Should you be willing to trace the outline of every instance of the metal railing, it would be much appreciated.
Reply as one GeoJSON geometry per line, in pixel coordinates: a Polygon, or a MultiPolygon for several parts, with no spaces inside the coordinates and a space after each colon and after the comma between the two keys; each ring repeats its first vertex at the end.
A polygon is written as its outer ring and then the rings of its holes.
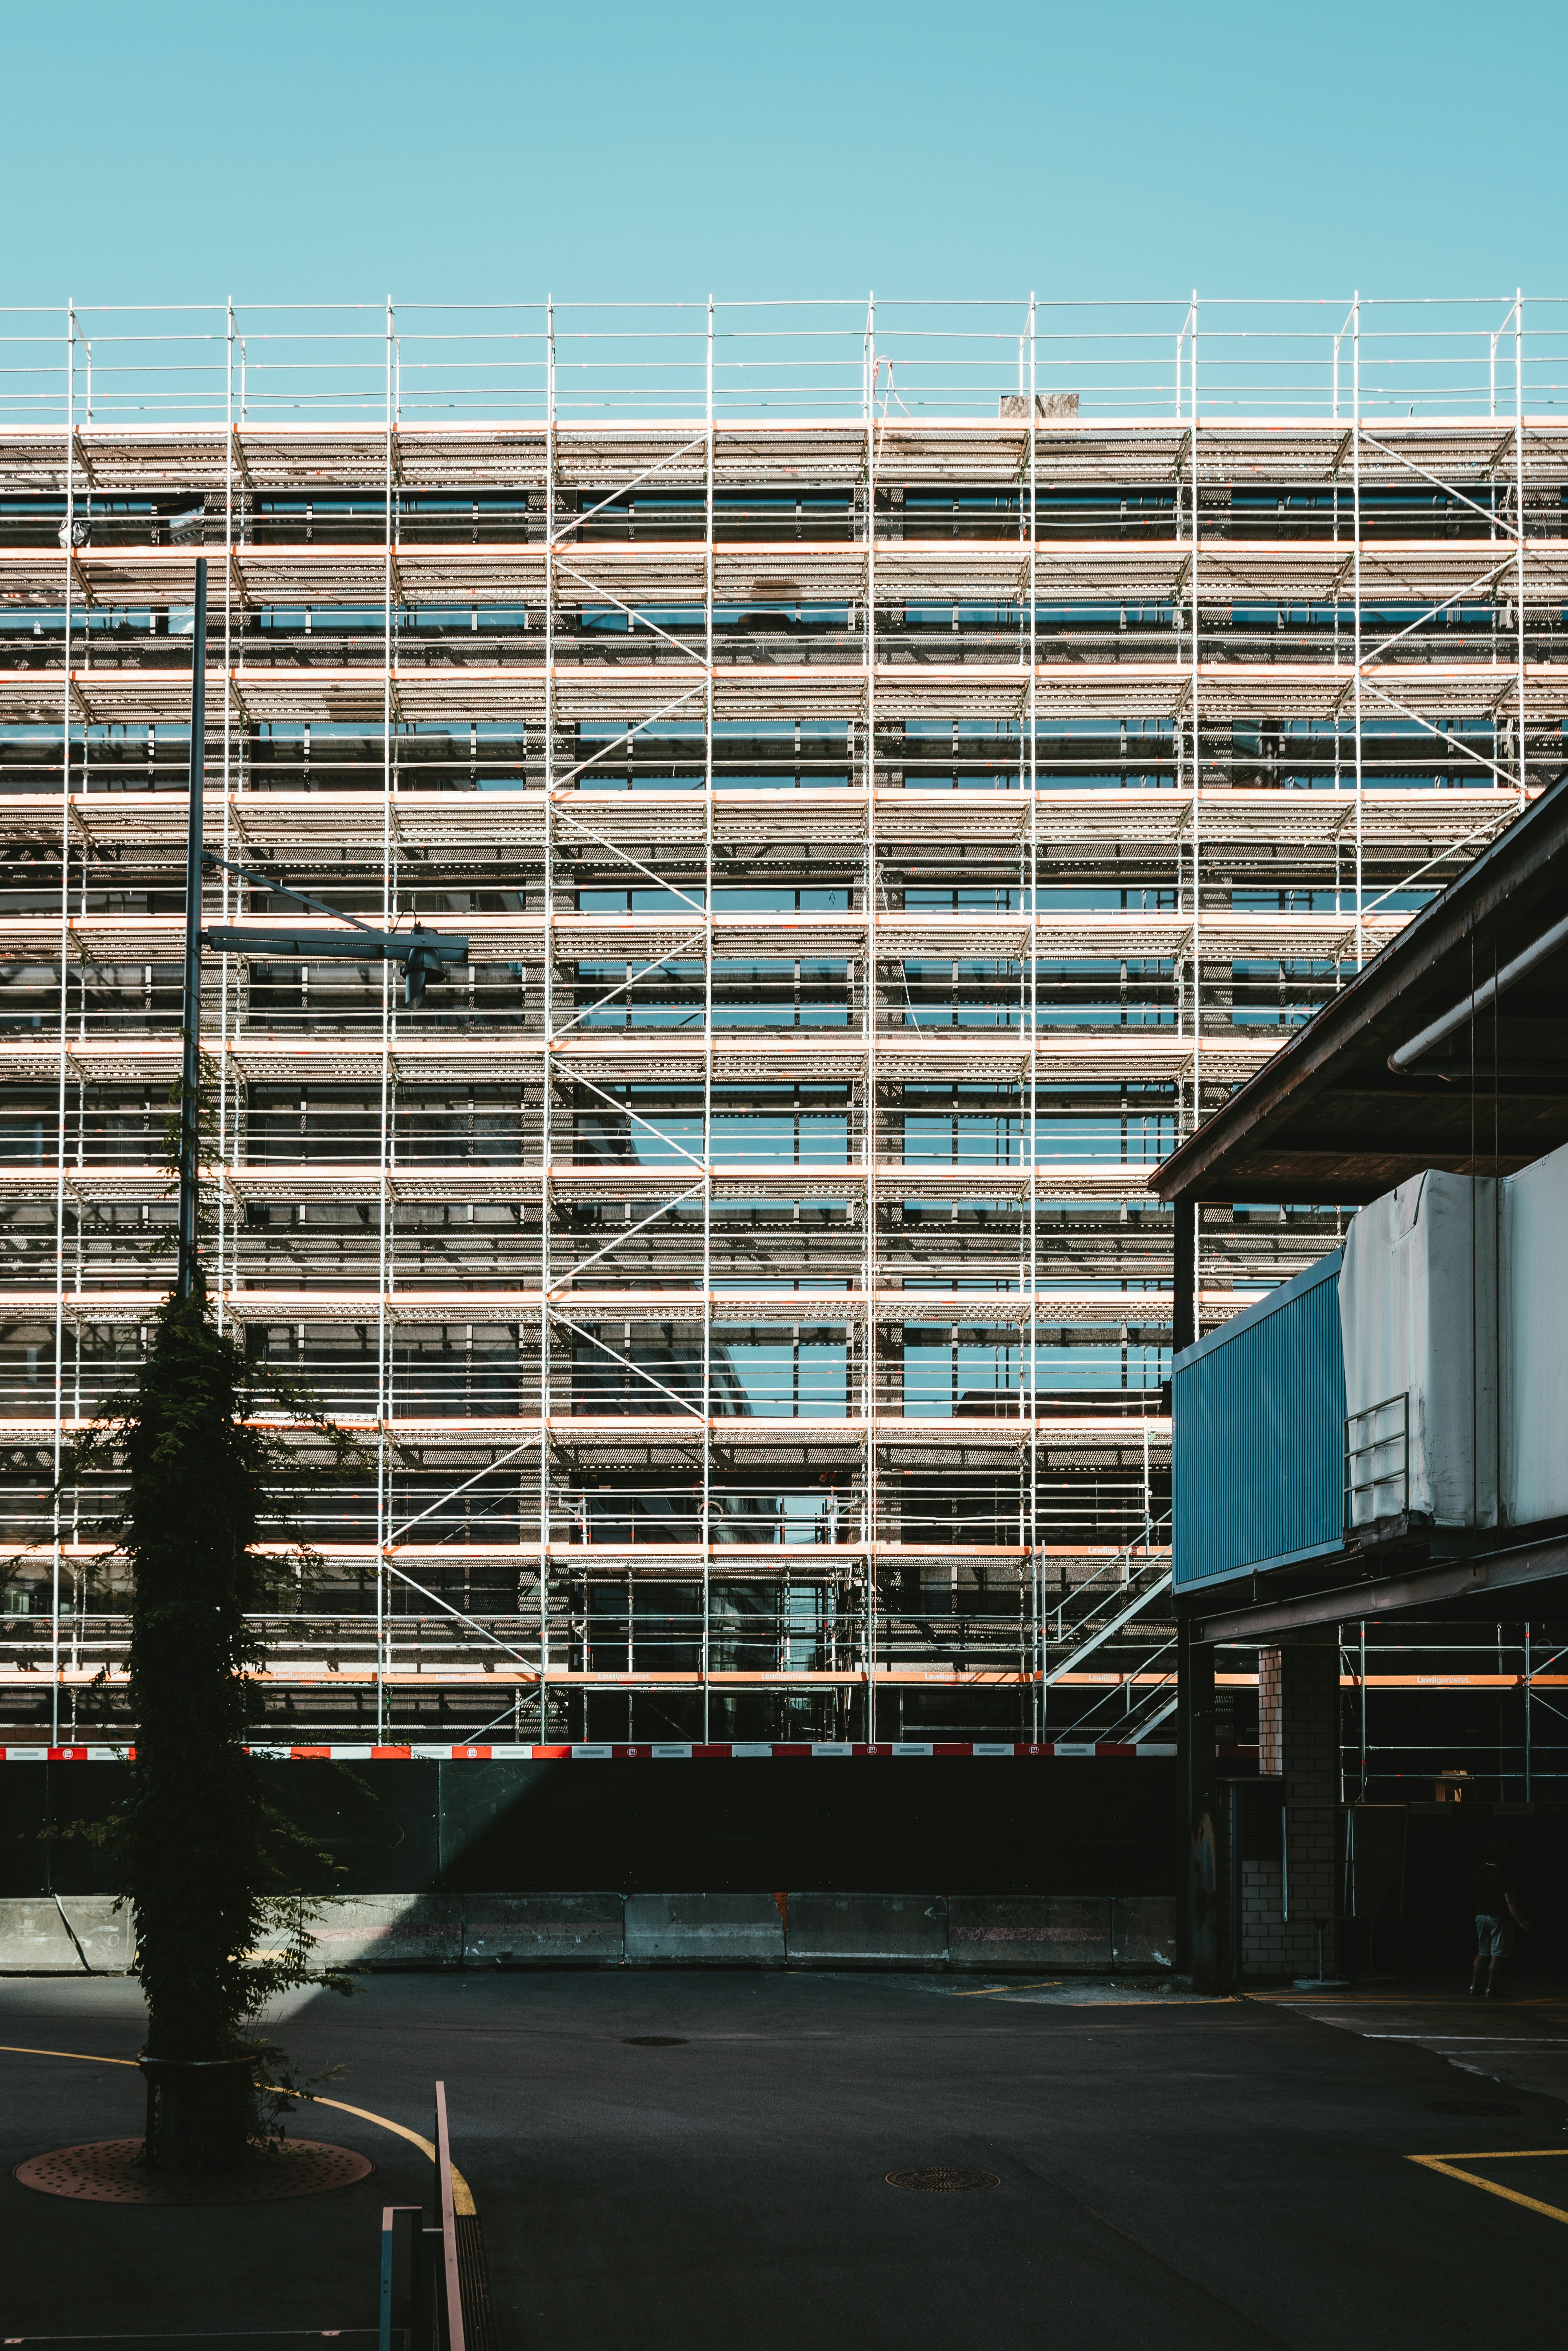
{"type": "Polygon", "coordinates": [[[1409,1507],[1409,1398],[1406,1392],[1349,1416],[1343,1426],[1343,1523],[1346,1532],[1406,1513],[1409,1507]]]}
{"type": "Polygon", "coordinates": [[[435,2220],[427,2222],[423,2206],[383,2207],[380,2255],[379,2351],[495,2351],[497,2342],[481,2239],[470,2193],[452,2165],[444,2083],[434,2085],[435,2220]]]}
{"type": "Polygon", "coordinates": [[[1043,1714],[1047,1693],[1080,1671],[1092,1655],[1115,1641],[1125,1641],[1136,1652],[1130,1667],[1115,1681],[1096,1691],[1071,1725],[1052,1724],[1051,1736],[1058,1741],[1082,1733],[1138,1744],[1175,1708],[1174,1642],[1167,1637],[1151,1647],[1148,1629],[1137,1621],[1171,1585],[1170,1513],[1146,1517],[1140,1536],[1066,1592],[1046,1623],[1047,1640],[1040,1675],[1043,1714]],[[1163,1535],[1163,1546],[1155,1547],[1155,1536],[1163,1535]]]}
{"type": "Polygon", "coordinates": [[[60,305],[0,311],[0,414],[17,425],[57,426],[71,399],[76,422],[134,431],[154,424],[298,428],[323,416],[374,423],[390,404],[400,430],[456,429],[477,419],[574,423],[611,432],[621,420],[877,421],[887,432],[954,416],[1022,423],[1031,405],[1052,426],[1085,417],[1179,423],[1196,407],[1216,422],[1248,416],[1504,419],[1552,405],[1568,387],[1568,298],[1518,290],[1460,298],[1363,296],[1349,289],[1330,298],[1242,298],[1182,293],[1150,300],[909,300],[863,294],[819,300],[584,304],[552,299],[502,304],[60,305]]]}

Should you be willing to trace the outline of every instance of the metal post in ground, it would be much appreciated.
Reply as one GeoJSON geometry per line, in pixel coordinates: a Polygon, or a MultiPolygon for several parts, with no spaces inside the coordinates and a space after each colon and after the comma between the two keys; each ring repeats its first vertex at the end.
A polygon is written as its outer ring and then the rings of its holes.
{"type": "MultiPolygon", "coordinates": [[[[57,1050],[57,1113],[61,1143],[57,1156],[55,1207],[54,1433],[53,1448],[50,1612],[50,1746],[59,1745],[62,1538],[61,1483],[64,1457],[64,1370],[66,1231],[66,1157],[64,1146],[68,1063],[68,1050],[71,810],[71,733],[74,716],[72,630],[76,521],[75,305],[68,305],[66,358],[67,415],[65,516],[60,537],[64,554],[64,684],[61,726],[59,992],[57,1050]]],[[[75,1346],[78,1366],[81,1353],[79,1333],[75,1346]]],[[[83,758],[86,761],[86,732],[83,728],[83,758]]]]}

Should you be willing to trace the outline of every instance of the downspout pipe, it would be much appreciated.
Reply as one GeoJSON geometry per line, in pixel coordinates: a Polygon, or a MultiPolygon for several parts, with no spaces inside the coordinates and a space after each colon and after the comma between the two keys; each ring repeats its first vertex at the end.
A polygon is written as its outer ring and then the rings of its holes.
{"type": "Polygon", "coordinates": [[[1410,1074],[1417,1063],[1460,1029],[1466,1027],[1476,1014],[1568,943],[1568,920],[1567,916],[1544,932],[1516,957],[1474,988],[1460,1003],[1432,1022],[1388,1056],[1388,1067],[1396,1074],[1410,1074]]]}

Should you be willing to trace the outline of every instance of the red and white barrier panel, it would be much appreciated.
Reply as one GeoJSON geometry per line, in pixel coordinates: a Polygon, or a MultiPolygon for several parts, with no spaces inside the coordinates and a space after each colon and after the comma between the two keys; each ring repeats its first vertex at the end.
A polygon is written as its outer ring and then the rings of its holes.
{"type": "MultiPolygon", "coordinates": [[[[1174,1744],[1051,1742],[708,1743],[435,1745],[252,1745],[247,1751],[263,1760],[325,1760],[352,1761],[406,1760],[465,1761],[809,1760],[848,1758],[1172,1758],[1177,1752],[1174,1744]]],[[[133,1760],[136,1750],[104,1746],[47,1747],[36,1745],[0,1748],[0,1761],[118,1761],[133,1760]]]]}

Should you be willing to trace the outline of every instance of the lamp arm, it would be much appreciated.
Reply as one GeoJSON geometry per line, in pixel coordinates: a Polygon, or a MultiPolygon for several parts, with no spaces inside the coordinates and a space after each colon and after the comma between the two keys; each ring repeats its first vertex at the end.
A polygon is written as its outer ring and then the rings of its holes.
{"type": "Polygon", "coordinates": [[[203,866],[220,867],[251,882],[256,885],[290,897],[293,901],[331,916],[371,935],[380,936],[371,926],[325,902],[320,901],[273,878],[253,871],[208,851],[202,852],[203,866]]]}

